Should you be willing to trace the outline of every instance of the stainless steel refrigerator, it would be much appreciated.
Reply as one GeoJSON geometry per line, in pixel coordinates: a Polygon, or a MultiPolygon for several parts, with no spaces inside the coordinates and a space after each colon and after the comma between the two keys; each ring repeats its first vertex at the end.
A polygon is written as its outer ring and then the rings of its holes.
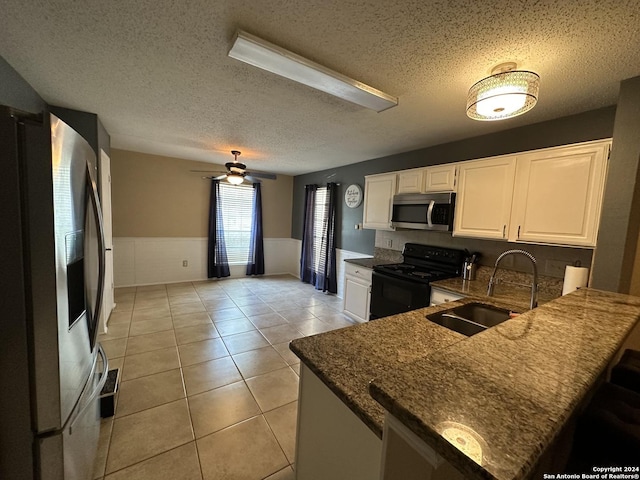
{"type": "Polygon", "coordinates": [[[39,115],[24,114],[7,107],[0,107],[0,162],[2,175],[0,193],[0,223],[2,230],[0,292],[2,319],[0,337],[0,479],[88,480],[92,478],[100,425],[98,396],[106,379],[108,364],[104,350],[97,343],[97,333],[104,280],[104,245],[100,207],[94,175],[88,165],[95,162],[95,154],[87,142],[74,130],[54,115],[46,113],[39,115]]]}

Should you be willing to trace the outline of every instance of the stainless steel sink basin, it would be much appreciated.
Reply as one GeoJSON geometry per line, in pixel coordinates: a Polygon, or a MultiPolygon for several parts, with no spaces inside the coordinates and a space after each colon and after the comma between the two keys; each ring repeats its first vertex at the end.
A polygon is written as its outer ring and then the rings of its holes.
{"type": "Polygon", "coordinates": [[[509,319],[511,311],[486,304],[480,303],[470,303],[435,313],[425,316],[428,320],[467,336],[474,335],[499,324],[509,319]]]}

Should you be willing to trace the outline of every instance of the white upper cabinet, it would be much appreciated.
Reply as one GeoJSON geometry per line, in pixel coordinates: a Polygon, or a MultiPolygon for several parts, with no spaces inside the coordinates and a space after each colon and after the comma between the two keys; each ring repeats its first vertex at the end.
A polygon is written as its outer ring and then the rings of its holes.
{"type": "Polygon", "coordinates": [[[518,155],[511,226],[508,239],[514,241],[585,246],[595,246],[597,237],[610,141],[604,141],[545,150],[518,155]]]}
{"type": "Polygon", "coordinates": [[[507,239],[511,210],[516,164],[516,156],[505,156],[481,160],[477,160],[459,163],[459,178],[458,182],[453,235],[458,236],[473,237],[489,239],[507,239]]]}
{"type": "Polygon", "coordinates": [[[456,178],[458,163],[450,164],[428,167],[425,170],[425,183],[424,192],[448,192],[455,191],[456,187],[456,178]]]}
{"type": "Polygon", "coordinates": [[[393,202],[393,197],[396,193],[397,173],[386,173],[382,174],[365,176],[364,208],[363,211],[363,228],[382,230],[395,230],[391,225],[391,221],[393,202]]]}
{"type": "Polygon", "coordinates": [[[552,148],[509,156],[460,163],[453,235],[491,239],[503,239],[515,242],[591,247],[596,244],[605,181],[610,140],[606,140],[552,148]]]}
{"type": "Polygon", "coordinates": [[[417,169],[413,169],[401,171],[397,173],[398,183],[397,194],[414,193],[424,193],[425,168],[419,168],[417,169]]]}

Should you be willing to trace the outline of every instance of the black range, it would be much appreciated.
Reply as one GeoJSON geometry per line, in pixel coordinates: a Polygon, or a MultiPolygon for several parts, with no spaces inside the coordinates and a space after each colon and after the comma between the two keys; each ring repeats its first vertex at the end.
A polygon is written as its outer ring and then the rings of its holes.
{"type": "Polygon", "coordinates": [[[374,266],[372,281],[372,287],[370,311],[370,320],[376,319],[428,306],[430,301],[430,282],[443,279],[455,277],[461,275],[465,252],[461,250],[418,244],[408,242],[403,249],[403,263],[374,266]]]}

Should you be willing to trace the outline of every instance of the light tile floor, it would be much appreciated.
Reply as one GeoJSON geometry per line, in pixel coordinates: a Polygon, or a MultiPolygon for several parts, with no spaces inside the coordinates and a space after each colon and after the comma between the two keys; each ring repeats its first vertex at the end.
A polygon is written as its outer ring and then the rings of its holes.
{"type": "Polygon", "coordinates": [[[264,480],[293,480],[298,389],[299,360],[287,347],[292,339],[353,325],[341,312],[341,299],[321,292],[291,276],[271,276],[261,278],[229,279],[116,289],[116,307],[109,321],[109,333],[98,336],[109,358],[110,368],[121,368],[121,380],[114,417],[102,421],[98,456],[93,478],[108,480],[264,480]]]}

